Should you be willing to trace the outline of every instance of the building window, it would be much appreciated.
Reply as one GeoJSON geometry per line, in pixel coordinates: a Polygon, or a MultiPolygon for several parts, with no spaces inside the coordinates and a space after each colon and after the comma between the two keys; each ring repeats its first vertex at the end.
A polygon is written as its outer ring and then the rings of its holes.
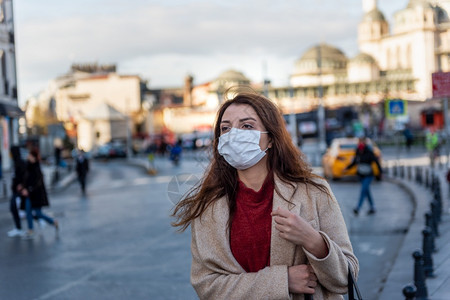
{"type": "Polygon", "coordinates": [[[391,52],[388,48],[386,55],[386,69],[390,69],[391,67],[391,52]]]}
{"type": "Polygon", "coordinates": [[[0,50],[0,54],[1,72],[1,77],[3,81],[4,89],[4,94],[7,95],[9,94],[9,88],[7,79],[6,56],[6,52],[2,50],[0,50]]]}
{"type": "Polygon", "coordinates": [[[407,68],[411,68],[412,67],[412,63],[411,58],[412,57],[411,50],[411,45],[409,44],[407,45],[406,56],[406,64],[407,68]]]}
{"type": "Polygon", "coordinates": [[[4,12],[4,1],[2,0],[0,0],[0,23],[4,23],[5,19],[4,12]]]}

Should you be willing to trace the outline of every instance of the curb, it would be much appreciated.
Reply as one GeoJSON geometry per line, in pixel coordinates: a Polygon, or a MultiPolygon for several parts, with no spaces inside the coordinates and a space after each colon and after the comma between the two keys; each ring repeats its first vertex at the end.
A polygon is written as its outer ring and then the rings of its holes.
{"type": "Polygon", "coordinates": [[[412,257],[414,250],[422,248],[422,231],[424,227],[424,219],[423,217],[427,210],[430,198],[432,198],[425,187],[417,184],[413,181],[409,181],[402,179],[395,178],[388,176],[389,180],[396,184],[410,195],[413,202],[414,208],[411,221],[401,246],[398,252],[394,263],[386,279],[386,282],[379,295],[379,299],[403,299],[402,289],[408,284],[414,284],[414,261],[412,257]]]}

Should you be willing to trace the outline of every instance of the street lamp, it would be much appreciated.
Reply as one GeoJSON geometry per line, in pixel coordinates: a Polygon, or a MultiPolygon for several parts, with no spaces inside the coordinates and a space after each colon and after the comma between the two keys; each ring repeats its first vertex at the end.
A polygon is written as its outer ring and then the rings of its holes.
{"type": "Polygon", "coordinates": [[[292,140],[293,142],[296,147],[298,146],[297,127],[296,117],[294,104],[293,89],[292,85],[289,82],[289,93],[291,105],[291,112],[289,117],[289,121],[292,134],[292,140]]]}
{"type": "Polygon", "coordinates": [[[319,149],[322,154],[326,149],[326,143],[325,120],[325,112],[323,102],[323,96],[322,73],[322,63],[321,50],[321,46],[320,43],[317,49],[317,56],[318,76],[319,80],[318,93],[319,100],[318,111],[318,116],[319,138],[319,149]]]}

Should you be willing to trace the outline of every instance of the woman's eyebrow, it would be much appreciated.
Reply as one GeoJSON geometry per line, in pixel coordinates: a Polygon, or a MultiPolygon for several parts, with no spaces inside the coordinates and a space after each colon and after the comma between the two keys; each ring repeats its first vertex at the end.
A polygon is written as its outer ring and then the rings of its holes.
{"type": "Polygon", "coordinates": [[[250,120],[256,121],[256,119],[251,117],[249,117],[241,119],[238,121],[242,122],[250,120]]]}
{"type": "MultiPolygon", "coordinates": [[[[251,117],[245,117],[247,118],[239,119],[239,122],[244,122],[250,120],[252,120],[256,122],[257,120],[255,118],[251,117]]],[[[222,120],[221,123],[232,123],[228,120],[222,120]]]]}

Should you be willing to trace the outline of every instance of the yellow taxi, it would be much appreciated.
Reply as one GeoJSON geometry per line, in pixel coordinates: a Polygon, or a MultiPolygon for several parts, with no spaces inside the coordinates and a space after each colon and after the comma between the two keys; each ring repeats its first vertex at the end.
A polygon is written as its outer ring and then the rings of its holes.
{"type": "MultiPolygon", "coordinates": [[[[322,158],[322,162],[324,177],[336,180],[345,177],[353,176],[357,175],[357,167],[356,165],[346,171],[343,170],[353,161],[358,143],[358,138],[334,138],[331,144],[322,158]]],[[[366,138],[366,144],[371,148],[381,164],[381,151],[370,138],[366,138]]],[[[373,162],[372,167],[375,177],[379,179],[380,171],[375,162],[373,162]]]]}

